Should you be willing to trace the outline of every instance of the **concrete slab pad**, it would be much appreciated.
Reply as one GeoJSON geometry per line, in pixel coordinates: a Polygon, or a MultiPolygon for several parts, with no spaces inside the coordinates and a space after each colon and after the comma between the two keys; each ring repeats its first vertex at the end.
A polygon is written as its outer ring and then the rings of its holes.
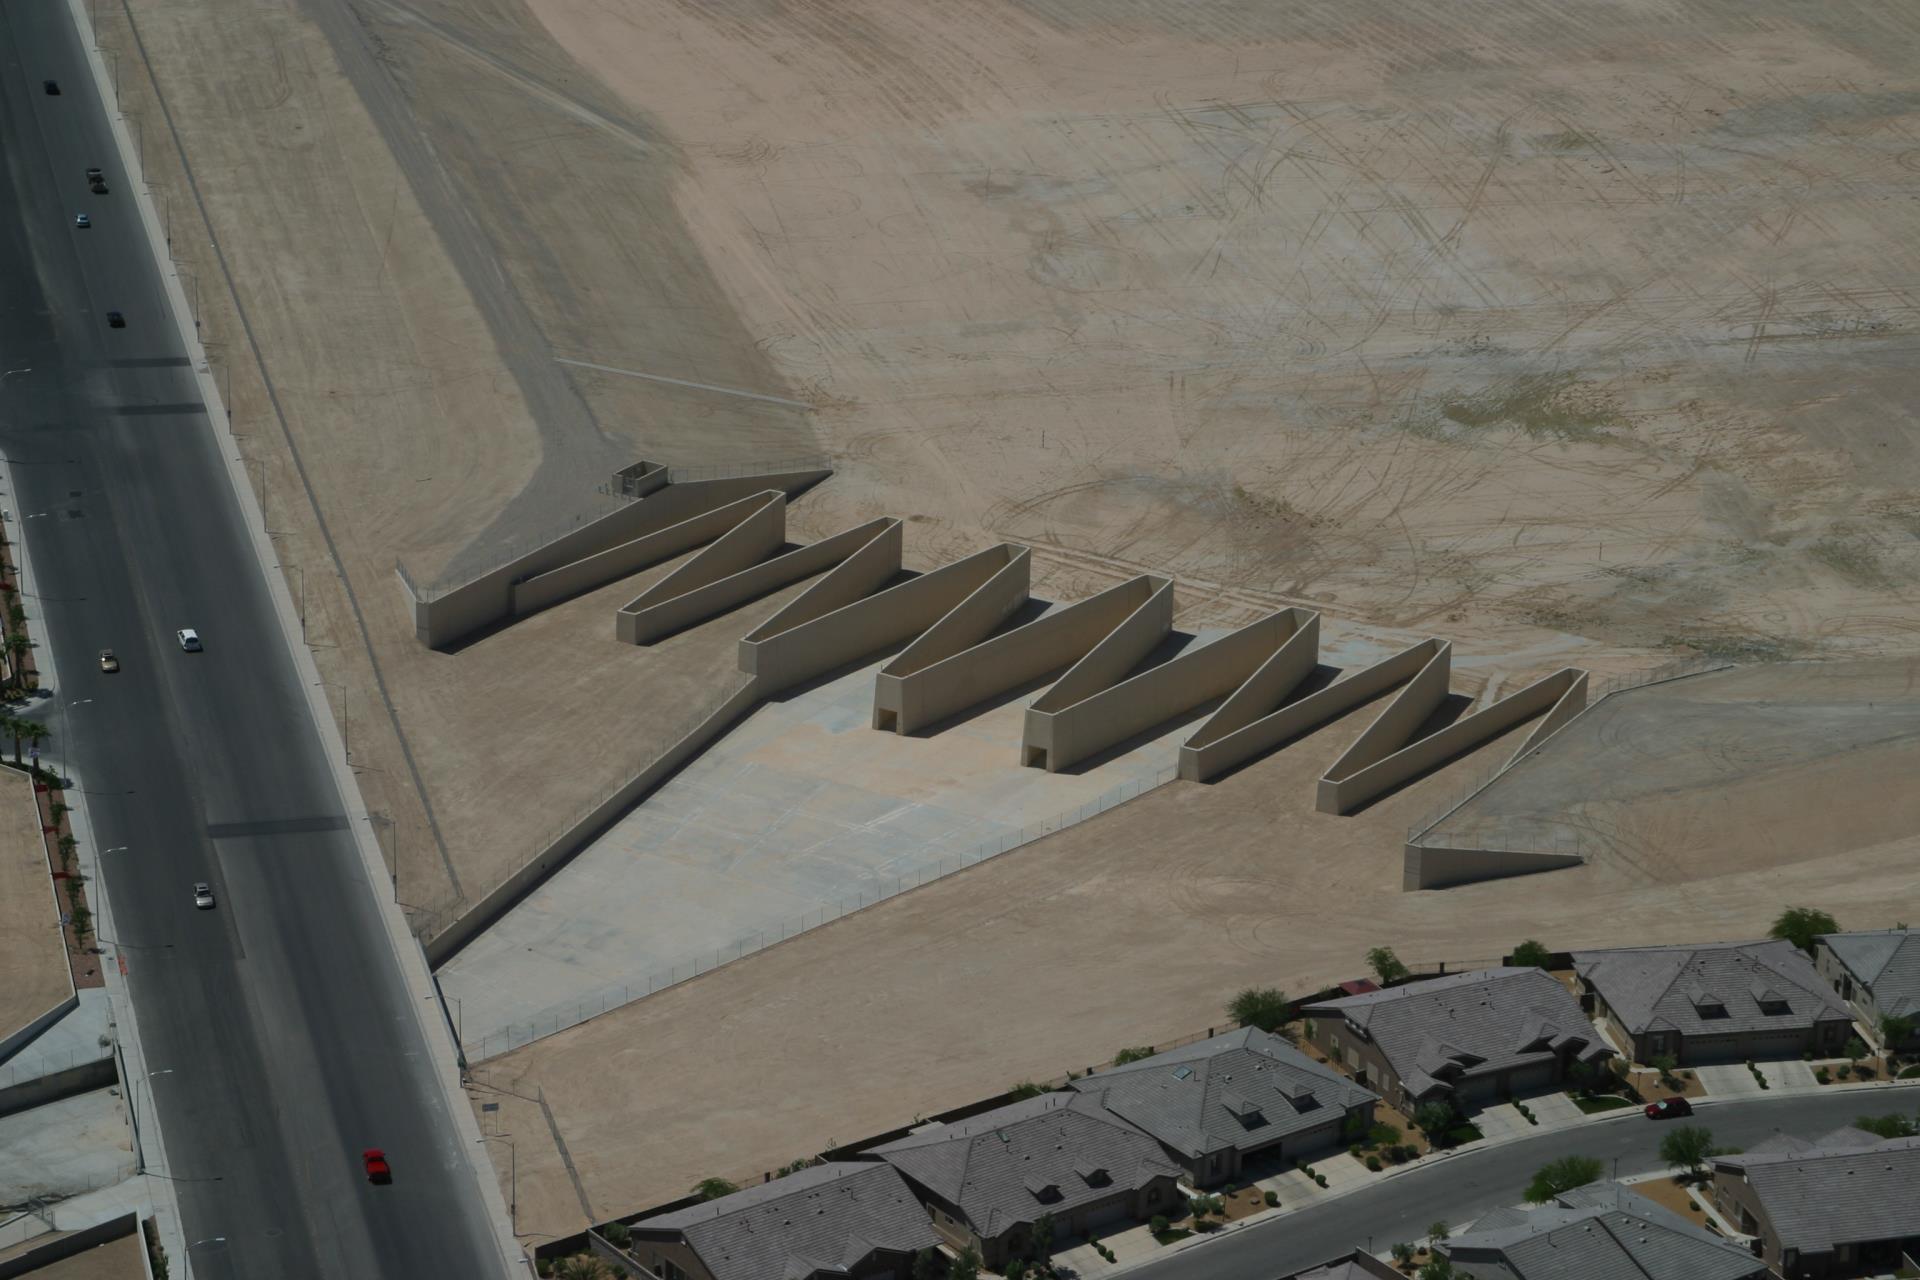
{"type": "Polygon", "coordinates": [[[1162,728],[1157,737],[1075,771],[1052,774],[1020,764],[1022,711],[1045,687],[905,738],[870,728],[875,664],[760,708],[441,970],[442,986],[460,1005],[461,1035],[471,1057],[482,1060],[844,914],[1091,816],[1173,777],[1177,747],[1200,712],[1162,728]]]}
{"type": "Polygon", "coordinates": [[[1585,1116],[1568,1093],[1557,1092],[1526,1099],[1527,1106],[1533,1111],[1540,1129],[1553,1129],[1562,1128],[1584,1122],[1585,1116]]]}
{"type": "Polygon", "coordinates": [[[1701,1066],[1693,1069],[1707,1095],[1713,1097],[1733,1097],[1757,1094],[1763,1092],[1753,1075],[1743,1063],[1701,1066]]]}
{"type": "Polygon", "coordinates": [[[1474,1116],[1474,1122],[1488,1140],[1518,1136],[1532,1130],[1535,1126],[1524,1117],[1513,1104],[1504,1103],[1484,1108],[1474,1116]]]}
{"type": "Polygon", "coordinates": [[[1756,1066],[1766,1078],[1771,1091],[1802,1092],[1820,1089],[1812,1064],[1799,1058],[1775,1061],[1756,1062],[1756,1066]]]}
{"type": "Polygon", "coordinates": [[[121,1182],[133,1174],[135,1163],[130,1132],[117,1090],[98,1090],[0,1119],[0,1204],[18,1204],[32,1199],[71,1196],[121,1182]]]}

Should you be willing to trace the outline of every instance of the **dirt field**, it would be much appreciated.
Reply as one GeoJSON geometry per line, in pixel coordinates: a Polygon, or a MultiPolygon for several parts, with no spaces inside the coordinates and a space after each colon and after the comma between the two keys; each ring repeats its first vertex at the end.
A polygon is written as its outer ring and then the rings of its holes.
{"type": "Polygon", "coordinates": [[[1117,1050],[1223,1025],[1225,999],[1251,983],[1302,992],[1365,973],[1365,950],[1386,943],[1405,960],[1491,960],[1529,936],[1565,948],[1760,935],[1784,903],[1823,905],[1847,927],[1887,927],[1915,902],[1917,836],[1754,872],[1725,870],[1676,885],[1648,883],[1626,866],[1602,865],[1439,892],[1400,894],[1400,841],[1407,819],[1454,784],[1445,771],[1349,819],[1312,812],[1313,779],[1360,726],[1349,717],[1210,787],[1178,783],[1075,828],[483,1065],[475,1102],[503,1102],[500,1124],[518,1134],[522,1231],[576,1231],[583,1221],[580,1198],[548,1134],[547,1109],[595,1218],[674,1198],[704,1175],[742,1177],[991,1093],[1023,1079],[1050,1079],[1110,1058],[1117,1050]]]}
{"type": "Polygon", "coordinates": [[[7,978],[0,986],[0,1040],[62,1002],[71,992],[66,951],[58,924],[46,850],[40,834],[31,781],[22,773],[0,770],[0,970],[7,978]]]}
{"type": "MultiPolygon", "coordinates": [[[[372,808],[390,818],[402,900],[439,909],[494,881],[556,823],[632,771],[637,733],[693,709],[752,610],[641,652],[610,641],[613,588],[446,655],[419,650],[392,572],[396,558],[422,583],[456,575],[594,507],[605,469],[644,456],[693,465],[825,453],[838,471],[794,512],[800,537],[897,513],[918,568],[1008,537],[1038,549],[1040,591],[1067,599],[1144,569],[1179,576],[1188,627],[1309,601],[1355,625],[1432,631],[1516,681],[1550,654],[1611,670],[1684,649],[1750,661],[1911,649],[1920,553],[1920,446],[1910,432],[1920,158],[1920,17],[1877,0],[1444,6],[1251,0],[845,0],[302,0],[130,0],[207,213],[200,225],[122,11],[105,30],[250,451],[372,808]]],[[[1554,931],[1570,944],[1748,932],[1796,896],[1872,925],[1912,882],[1898,844],[1803,848],[1761,873],[1680,872],[1686,897],[1610,866],[1429,896],[1396,893],[1403,823],[1454,784],[1444,775],[1348,821],[1310,814],[1310,779],[1358,729],[1346,725],[1211,788],[1172,787],[1067,834],[525,1051],[496,1081],[546,1102],[575,1167],[539,1147],[546,1117],[517,1115],[523,1227],[570,1230],[585,1198],[602,1213],[678,1192],[703,1172],[742,1171],[1157,1035],[1200,1029],[1236,985],[1346,977],[1378,940],[1414,956],[1483,955],[1518,934],[1554,931]]]]}

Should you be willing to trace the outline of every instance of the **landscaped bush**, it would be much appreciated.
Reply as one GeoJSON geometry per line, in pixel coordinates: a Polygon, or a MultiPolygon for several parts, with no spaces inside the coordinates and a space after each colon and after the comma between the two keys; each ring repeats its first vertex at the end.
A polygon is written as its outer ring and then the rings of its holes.
{"type": "Polygon", "coordinates": [[[1263,1197],[1265,1205],[1270,1208],[1278,1207],[1279,1203],[1279,1198],[1277,1193],[1272,1190],[1266,1190],[1263,1197]]]}
{"type": "Polygon", "coordinates": [[[1823,1066],[1816,1069],[1815,1076],[1817,1083],[1823,1085],[1830,1083],[1831,1077],[1827,1068],[1823,1066]]]}
{"type": "Polygon", "coordinates": [[[1374,1146],[1384,1146],[1396,1144],[1403,1135],[1400,1129],[1390,1123],[1380,1122],[1373,1125],[1368,1134],[1368,1141],[1374,1146]]]}
{"type": "Polygon", "coordinates": [[[1382,1163],[1378,1156],[1370,1155],[1366,1157],[1365,1163],[1367,1168],[1371,1172],[1378,1172],[1382,1170],[1382,1163]]]}
{"type": "Polygon", "coordinates": [[[1150,1220],[1149,1226],[1151,1233],[1157,1236],[1167,1231],[1169,1227],[1169,1220],[1163,1215],[1154,1215],[1150,1220]]]}
{"type": "Polygon", "coordinates": [[[1363,1146],[1359,1143],[1354,1143],[1348,1149],[1348,1154],[1356,1158],[1362,1157],[1363,1152],[1363,1146]]]}

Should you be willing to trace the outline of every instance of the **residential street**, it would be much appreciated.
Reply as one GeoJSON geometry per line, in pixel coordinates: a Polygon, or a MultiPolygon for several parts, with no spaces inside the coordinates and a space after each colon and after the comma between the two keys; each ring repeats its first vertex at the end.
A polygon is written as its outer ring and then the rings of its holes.
{"type": "MultiPolygon", "coordinates": [[[[1550,1160],[1570,1154],[1591,1155],[1609,1163],[1608,1176],[1625,1176],[1662,1170],[1657,1147],[1668,1128],[1631,1112],[1618,1118],[1547,1133],[1502,1145],[1424,1161],[1409,1171],[1299,1213],[1277,1215],[1255,1225],[1179,1249],[1126,1273],[1155,1280],[1270,1280],[1362,1246],[1380,1252],[1396,1241],[1416,1241],[1436,1219],[1462,1225],[1496,1207],[1517,1203],[1534,1170],[1550,1160]]],[[[1710,1128],[1719,1146],[1749,1147],[1781,1131],[1811,1136],[1849,1123],[1858,1115],[1913,1110],[1920,1101],[1920,1082],[1892,1088],[1701,1103],[1693,1123],[1710,1128]]]]}

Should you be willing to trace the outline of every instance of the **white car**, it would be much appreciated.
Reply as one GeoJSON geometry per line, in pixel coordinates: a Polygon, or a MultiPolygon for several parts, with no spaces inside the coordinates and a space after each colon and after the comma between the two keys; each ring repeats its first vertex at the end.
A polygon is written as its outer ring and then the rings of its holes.
{"type": "Polygon", "coordinates": [[[190,628],[178,630],[176,634],[178,642],[182,650],[186,652],[202,652],[202,643],[196,631],[190,628]]]}
{"type": "Polygon", "coordinates": [[[75,215],[74,226],[78,229],[86,229],[91,227],[90,215],[84,213],[79,213],[75,215]]]}
{"type": "Polygon", "coordinates": [[[210,885],[204,882],[196,882],[193,887],[193,900],[195,908],[204,910],[211,909],[215,906],[215,898],[210,885]]]}

